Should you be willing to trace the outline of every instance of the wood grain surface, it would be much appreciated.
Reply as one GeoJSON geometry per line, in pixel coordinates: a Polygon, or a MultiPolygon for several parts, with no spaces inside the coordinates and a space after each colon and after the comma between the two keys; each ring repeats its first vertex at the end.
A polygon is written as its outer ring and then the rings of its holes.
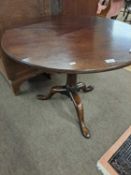
{"type": "Polygon", "coordinates": [[[76,18],[60,17],[54,17],[50,18],[46,18],[43,22],[27,26],[6,31],[2,39],[2,47],[5,53],[10,57],[18,61],[19,62],[34,66],[43,68],[48,71],[58,72],[75,73],[88,73],[106,71],[115,69],[130,65],[131,61],[131,55],[130,51],[131,47],[131,26],[127,24],[117,21],[102,18],[98,17],[80,17],[76,18]]]}

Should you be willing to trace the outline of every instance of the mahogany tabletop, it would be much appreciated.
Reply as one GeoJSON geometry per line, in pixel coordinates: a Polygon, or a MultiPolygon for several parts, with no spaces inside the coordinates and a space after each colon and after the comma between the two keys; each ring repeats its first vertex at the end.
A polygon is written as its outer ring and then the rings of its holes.
{"type": "Polygon", "coordinates": [[[76,18],[66,17],[49,17],[51,18],[46,18],[41,22],[21,27],[8,30],[3,35],[1,44],[4,52],[11,58],[15,60],[29,65],[38,67],[43,68],[48,71],[69,73],[73,74],[82,73],[89,73],[106,71],[115,69],[123,67],[131,64],[131,25],[116,20],[112,20],[99,17],[80,17],[76,18]]]}

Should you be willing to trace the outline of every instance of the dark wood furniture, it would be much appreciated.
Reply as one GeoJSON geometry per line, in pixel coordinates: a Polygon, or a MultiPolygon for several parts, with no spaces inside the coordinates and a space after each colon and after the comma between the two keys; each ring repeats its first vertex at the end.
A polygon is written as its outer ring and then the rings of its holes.
{"type": "MultiPolygon", "coordinates": [[[[19,26],[32,23],[35,21],[38,21],[41,16],[40,11],[40,2],[39,4],[37,0],[18,0],[20,1],[14,0],[13,1],[7,0],[3,0],[5,1],[0,1],[0,39],[1,41],[1,37],[5,30],[12,28],[16,26],[19,26]]],[[[17,63],[17,62],[10,59],[7,55],[3,54],[0,46],[0,71],[4,76],[9,83],[15,95],[16,94],[17,95],[18,94],[20,90],[20,86],[22,83],[24,81],[31,77],[35,76],[43,72],[43,70],[42,70],[27,66],[28,65],[22,65],[21,63],[17,63]]]]}
{"type": "MultiPolygon", "coordinates": [[[[5,30],[12,28],[16,26],[19,26],[27,24],[34,23],[34,21],[39,21],[42,16],[41,14],[43,9],[41,9],[41,2],[40,2],[36,0],[12,0],[14,1],[6,0],[3,1],[0,1],[0,41],[3,34],[5,30]]],[[[9,83],[15,95],[17,95],[18,94],[20,90],[20,86],[23,82],[24,81],[30,78],[39,74],[43,73],[43,70],[27,66],[12,60],[6,55],[2,53],[1,48],[0,46],[0,71],[4,76],[9,83]]]]}
{"type": "MultiPolygon", "coordinates": [[[[8,0],[2,0],[4,1],[0,1],[0,39],[1,41],[1,37],[5,30],[19,26],[25,25],[33,23],[37,21],[40,21],[43,16],[60,15],[72,15],[79,16],[84,14],[91,15],[95,15],[97,6],[97,1],[99,0],[79,0],[75,1],[65,0],[12,0],[14,1],[8,0]]],[[[35,76],[44,72],[40,69],[27,66],[10,59],[10,57],[6,55],[1,52],[1,46],[0,49],[0,71],[5,77],[11,86],[13,91],[16,95],[18,94],[20,90],[20,86],[23,82],[31,77],[35,76]]]]}
{"type": "Polygon", "coordinates": [[[92,16],[96,15],[97,5],[99,0],[78,0],[72,1],[74,0],[70,1],[72,0],[61,0],[62,6],[62,14],[68,16],[77,16],[75,17],[85,15],[91,16],[94,15],[92,16]]]}
{"type": "Polygon", "coordinates": [[[43,22],[14,29],[6,31],[3,36],[1,45],[4,53],[14,60],[23,64],[33,67],[39,68],[46,72],[53,73],[63,73],[67,75],[67,81],[65,85],[61,86],[55,86],[51,88],[51,90],[47,96],[39,95],[38,94],[38,98],[44,100],[49,98],[56,93],[60,93],[70,97],[74,104],[76,109],[80,124],[81,130],[84,136],[88,138],[89,136],[89,131],[85,124],[83,110],[83,106],[80,98],[78,92],[81,88],[85,93],[93,89],[92,86],[86,86],[83,82],[77,83],[77,74],[94,73],[113,70],[116,69],[121,68],[130,64],[131,64],[131,55],[130,51],[131,47],[131,26],[127,24],[117,21],[102,18],[98,17],[81,17],[77,18],[65,17],[52,17],[50,18],[45,18],[43,22]]]}

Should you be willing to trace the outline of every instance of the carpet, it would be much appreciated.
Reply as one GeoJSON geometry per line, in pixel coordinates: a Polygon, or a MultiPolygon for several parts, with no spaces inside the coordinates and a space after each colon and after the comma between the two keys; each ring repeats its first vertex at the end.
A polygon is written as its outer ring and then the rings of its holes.
{"type": "Polygon", "coordinates": [[[95,89],[91,92],[86,94],[80,93],[84,106],[85,119],[91,133],[91,139],[85,139],[81,134],[75,109],[71,101],[65,96],[57,94],[51,99],[46,101],[38,101],[35,96],[39,93],[47,93],[52,85],[64,84],[65,80],[65,76],[61,74],[52,75],[52,79],[48,81],[45,77],[25,82],[21,88],[21,95],[17,96],[14,96],[5,79],[0,75],[0,175],[70,175],[98,175],[99,173],[96,167],[96,162],[117,139],[129,126],[131,123],[131,73],[123,69],[119,70],[95,74],[79,75],[78,80],[94,85],[95,89]]]}

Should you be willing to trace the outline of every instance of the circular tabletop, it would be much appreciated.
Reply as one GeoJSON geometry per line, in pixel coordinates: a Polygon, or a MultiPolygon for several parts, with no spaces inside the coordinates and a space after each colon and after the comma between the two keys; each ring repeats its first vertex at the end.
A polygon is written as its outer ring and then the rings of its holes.
{"type": "Polygon", "coordinates": [[[77,73],[89,73],[106,71],[115,69],[123,67],[131,64],[131,26],[122,22],[114,20],[106,19],[98,17],[80,17],[74,18],[68,17],[53,17],[49,18],[46,18],[41,22],[18,28],[11,29],[6,31],[3,36],[1,44],[2,48],[6,55],[15,60],[19,62],[38,67],[42,68],[48,71],[54,72],[77,73]]]}

